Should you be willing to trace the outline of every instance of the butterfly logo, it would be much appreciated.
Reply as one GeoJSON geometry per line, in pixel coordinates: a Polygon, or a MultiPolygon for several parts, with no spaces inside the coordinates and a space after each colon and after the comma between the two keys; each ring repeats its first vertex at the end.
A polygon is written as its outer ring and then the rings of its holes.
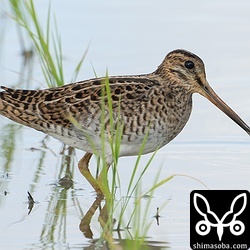
{"type": "Polygon", "coordinates": [[[243,234],[245,230],[245,226],[242,221],[236,219],[243,212],[246,207],[247,203],[247,193],[242,193],[236,196],[231,203],[230,210],[223,215],[221,219],[212,211],[211,212],[209,203],[205,197],[199,193],[195,193],[193,197],[193,203],[196,210],[204,219],[203,219],[196,223],[195,229],[198,234],[202,236],[207,235],[210,231],[212,226],[213,227],[217,228],[217,234],[220,242],[221,242],[225,227],[229,227],[231,233],[236,236],[243,234]],[[240,204],[240,199],[243,199],[243,204],[239,209],[239,206],[235,207],[236,203],[240,204]],[[231,222],[225,222],[226,220],[231,222]],[[200,205],[199,208],[198,201],[200,205]]]}

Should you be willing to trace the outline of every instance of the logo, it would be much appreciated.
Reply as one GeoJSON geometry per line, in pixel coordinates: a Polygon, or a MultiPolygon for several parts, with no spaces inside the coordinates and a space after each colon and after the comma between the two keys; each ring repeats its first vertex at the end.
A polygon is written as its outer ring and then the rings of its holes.
{"type": "Polygon", "coordinates": [[[250,203],[249,192],[245,190],[198,190],[196,191],[192,191],[190,197],[190,245],[192,249],[228,249],[248,249],[250,246],[250,203]]]}

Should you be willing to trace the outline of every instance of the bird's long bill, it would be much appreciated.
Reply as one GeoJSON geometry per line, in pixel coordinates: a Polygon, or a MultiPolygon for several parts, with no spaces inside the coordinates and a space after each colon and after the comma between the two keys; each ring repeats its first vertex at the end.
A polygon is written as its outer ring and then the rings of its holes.
{"type": "Polygon", "coordinates": [[[210,86],[211,85],[207,84],[206,85],[202,94],[204,96],[220,109],[222,111],[235,122],[250,135],[250,128],[235,112],[219,97],[210,86]]]}

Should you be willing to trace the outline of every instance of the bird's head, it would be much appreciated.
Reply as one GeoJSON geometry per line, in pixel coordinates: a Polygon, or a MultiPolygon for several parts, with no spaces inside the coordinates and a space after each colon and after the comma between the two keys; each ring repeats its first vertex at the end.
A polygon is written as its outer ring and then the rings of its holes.
{"type": "Polygon", "coordinates": [[[162,63],[158,68],[155,73],[160,75],[162,78],[166,77],[168,81],[173,82],[175,86],[179,85],[180,89],[184,90],[188,93],[198,93],[205,97],[241,127],[250,135],[250,129],[248,125],[225,103],[215,92],[211,87],[206,79],[205,67],[203,61],[199,57],[192,53],[185,50],[178,49],[171,52],[166,56],[162,63]]]}

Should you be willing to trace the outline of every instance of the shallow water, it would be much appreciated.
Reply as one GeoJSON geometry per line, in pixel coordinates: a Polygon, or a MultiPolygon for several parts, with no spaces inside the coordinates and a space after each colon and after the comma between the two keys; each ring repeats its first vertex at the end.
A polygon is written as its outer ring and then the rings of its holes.
{"type": "MultiPolygon", "coordinates": [[[[89,44],[89,50],[83,65],[83,69],[76,80],[80,80],[94,77],[92,65],[99,76],[104,76],[107,68],[110,75],[135,74],[146,73],[154,70],[168,52],[176,48],[185,48],[199,55],[205,61],[208,80],[219,95],[250,125],[249,105],[250,82],[250,17],[248,12],[250,5],[249,1],[212,1],[205,3],[198,1],[162,1],[127,1],[122,3],[114,1],[97,2],[54,1],[52,6],[63,41],[65,80],[70,83],[73,69],[89,44]]],[[[78,151],[67,157],[68,149],[63,150],[61,143],[51,138],[46,139],[43,144],[44,135],[32,129],[21,127],[0,116],[1,140],[0,162],[0,249],[94,249],[102,231],[98,219],[99,209],[95,213],[90,224],[91,228],[87,235],[82,233],[84,217],[95,200],[95,196],[91,188],[78,172],[77,162],[84,152],[78,151]],[[73,174],[74,185],[70,189],[60,188],[57,181],[68,171],[73,174]],[[27,190],[31,193],[35,200],[34,207],[28,216],[27,190]]],[[[142,191],[149,189],[160,170],[160,180],[174,174],[179,174],[187,176],[177,176],[156,191],[151,203],[147,220],[152,223],[147,234],[147,242],[151,249],[189,249],[189,195],[192,190],[209,188],[214,189],[249,189],[250,169],[250,145],[249,136],[216,108],[202,97],[194,94],[194,107],[190,120],[182,133],[171,143],[160,150],[156,155],[142,182],[142,191]],[[156,224],[155,216],[157,206],[160,208],[160,225],[156,224]]],[[[45,87],[37,57],[32,63],[32,76],[30,82],[26,81],[29,68],[23,69],[22,49],[15,24],[2,11],[9,11],[7,1],[1,1],[0,26],[1,37],[0,42],[0,80],[2,85],[24,88],[45,87]]],[[[119,159],[119,171],[121,184],[119,190],[119,196],[124,196],[137,157],[127,157],[119,159]]],[[[44,1],[36,1],[40,17],[44,19],[46,12],[44,1]]],[[[121,236],[115,231],[113,237],[121,241],[128,237],[128,232],[124,231],[121,236]]],[[[147,163],[151,155],[145,155],[140,162],[141,169],[147,163]]],[[[89,167],[94,171],[97,162],[93,159],[89,167]]],[[[142,199],[142,209],[146,208],[148,199],[142,199]]],[[[24,36],[25,45],[28,49],[30,44],[24,36]]],[[[135,200],[131,199],[131,208],[135,200]]]]}

